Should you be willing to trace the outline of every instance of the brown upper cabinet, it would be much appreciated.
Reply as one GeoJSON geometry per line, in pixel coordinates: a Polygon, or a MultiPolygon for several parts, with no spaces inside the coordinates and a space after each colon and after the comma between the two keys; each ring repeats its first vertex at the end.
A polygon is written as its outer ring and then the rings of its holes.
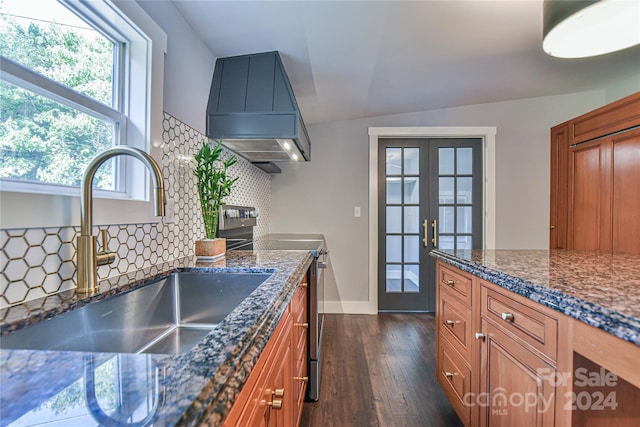
{"type": "Polygon", "coordinates": [[[551,179],[550,220],[550,248],[605,251],[640,254],[640,91],[610,104],[551,128],[551,179]]]}

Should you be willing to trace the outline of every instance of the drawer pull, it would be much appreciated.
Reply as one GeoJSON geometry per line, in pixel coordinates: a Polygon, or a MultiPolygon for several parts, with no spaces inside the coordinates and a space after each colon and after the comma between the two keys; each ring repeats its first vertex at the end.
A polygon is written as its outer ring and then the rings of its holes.
{"type": "Polygon", "coordinates": [[[446,378],[450,380],[453,379],[454,374],[450,372],[446,372],[445,370],[444,374],[446,378]]]}
{"type": "Polygon", "coordinates": [[[308,382],[308,376],[300,377],[299,377],[295,376],[297,377],[292,378],[297,381],[308,382]]]}
{"type": "Polygon", "coordinates": [[[453,326],[456,322],[452,320],[445,320],[445,324],[450,325],[448,326],[453,326]]]}
{"type": "Polygon", "coordinates": [[[299,284],[299,287],[303,288],[307,288],[308,286],[308,284],[306,283],[303,283],[299,284]]]}
{"type": "Polygon", "coordinates": [[[502,319],[506,321],[513,322],[514,320],[514,315],[511,313],[507,312],[503,312],[501,315],[502,319]]]}
{"type": "Polygon", "coordinates": [[[455,281],[453,280],[448,280],[447,279],[446,284],[452,287],[456,286],[455,285],[455,281]]]}
{"type": "Polygon", "coordinates": [[[294,323],[294,326],[302,327],[304,328],[308,328],[309,326],[310,325],[306,322],[304,323],[294,323]]]}
{"type": "Polygon", "coordinates": [[[281,399],[273,399],[273,401],[271,402],[266,402],[267,406],[271,406],[273,409],[278,410],[282,408],[283,404],[283,400],[281,399]]]}
{"type": "Polygon", "coordinates": [[[283,398],[285,393],[285,389],[283,388],[276,388],[273,392],[272,390],[272,395],[276,397],[277,398],[283,398]]]}
{"type": "Polygon", "coordinates": [[[475,338],[479,340],[484,340],[486,336],[484,333],[480,332],[476,332],[475,334],[475,338]]]}

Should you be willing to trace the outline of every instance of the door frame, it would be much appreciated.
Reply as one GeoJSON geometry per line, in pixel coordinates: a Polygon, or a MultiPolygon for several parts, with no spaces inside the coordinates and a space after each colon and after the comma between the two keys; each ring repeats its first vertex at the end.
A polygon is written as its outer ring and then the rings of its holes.
{"type": "Polygon", "coordinates": [[[369,237],[369,314],[378,314],[378,308],[378,188],[378,151],[379,139],[390,138],[478,138],[482,139],[483,173],[483,249],[494,249],[496,229],[495,190],[496,186],[495,163],[496,150],[495,143],[496,127],[368,127],[369,143],[369,237]]]}

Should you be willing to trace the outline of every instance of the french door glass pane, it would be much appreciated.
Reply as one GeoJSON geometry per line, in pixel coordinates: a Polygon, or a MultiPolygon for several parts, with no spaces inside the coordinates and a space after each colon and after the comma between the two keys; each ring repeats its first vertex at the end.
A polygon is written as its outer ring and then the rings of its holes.
{"type": "Polygon", "coordinates": [[[473,148],[457,148],[457,174],[472,174],[472,160],[473,148]]]}
{"type": "Polygon", "coordinates": [[[439,216],[438,233],[454,233],[454,206],[439,206],[439,216]]]}
{"type": "Polygon", "coordinates": [[[457,212],[457,227],[456,233],[472,233],[472,206],[459,206],[456,208],[457,212]]]}
{"type": "Polygon", "coordinates": [[[387,233],[402,233],[402,207],[398,206],[386,206],[386,229],[387,233]]]}
{"type": "Polygon", "coordinates": [[[419,268],[419,264],[405,264],[404,273],[404,292],[412,292],[416,293],[420,291],[419,268]]]}
{"type": "Polygon", "coordinates": [[[400,264],[386,264],[386,292],[402,292],[402,272],[400,264]]]}
{"type": "Polygon", "coordinates": [[[419,233],[420,220],[419,217],[419,206],[404,206],[404,233],[419,233]]]}
{"type": "Polygon", "coordinates": [[[404,148],[404,169],[403,173],[410,175],[419,175],[419,148],[404,148]]]}
{"type": "Polygon", "coordinates": [[[404,177],[404,204],[415,204],[419,203],[419,177],[404,177]]]}
{"type": "Polygon", "coordinates": [[[446,177],[439,177],[439,204],[449,204],[453,203],[454,199],[454,178],[446,177]]]}
{"type": "Polygon", "coordinates": [[[402,262],[402,236],[387,236],[386,241],[387,245],[386,246],[386,258],[387,262],[402,262]]]}
{"type": "Polygon", "coordinates": [[[457,191],[456,195],[457,203],[464,204],[472,204],[472,177],[457,177],[457,191]]]}
{"type": "Polygon", "coordinates": [[[387,177],[386,180],[386,194],[387,192],[386,203],[389,204],[399,204],[402,202],[401,193],[401,178],[387,177]]]}
{"type": "Polygon", "coordinates": [[[457,249],[467,250],[471,250],[472,248],[472,236],[469,236],[459,235],[456,237],[457,249]]]}
{"type": "Polygon", "coordinates": [[[439,165],[439,175],[450,175],[454,174],[454,148],[439,148],[439,155],[438,159],[439,165]]]}
{"type": "Polygon", "coordinates": [[[386,175],[397,175],[401,174],[402,169],[401,168],[402,152],[402,148],[386,148],[386,175]]]}
{"type": "Polygon", "coordinates": [[[452,235],[439,235],[438,238],[438,247],[439,249],[452,250],[454,249],[454,236],[452,235]]]}
{"type": "Polygon", "coordinates": [[[419,235],[410,235],[404,237],[404,262],[419,262],[419,249],[420,251],[419,242],[419,235]]]}

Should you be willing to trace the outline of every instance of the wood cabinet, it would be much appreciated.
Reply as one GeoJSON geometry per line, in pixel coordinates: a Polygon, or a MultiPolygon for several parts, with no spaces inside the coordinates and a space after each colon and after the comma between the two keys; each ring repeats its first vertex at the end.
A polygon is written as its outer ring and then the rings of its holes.
{"type": "Polygon", "coordinates": [[[559,125],[551,129],[551,175],[550,248],[608,251],[630,253],[640,253],[640,240],[636,236],[640,235],[640,190],[640,140],[640,92],[559,125]]]}
{"type": "Polygon", "coordinates": [[[436,269],[438,279],[437,296],[436,377],[464,426],[537,426],[570,426],[574,427],[637,426],[640,422],[640,374],[638,367],[640,350],[637,346],[461,270],[439,260],[436,269]],[[605,384],[593,384],[611,375],[612,381],[605,384]]]}
{"type": "Polygon", "coordinates": [[[539,305],[451,266],[438,261],[437,266],[438,285],[437,292],[438,309],[436,313],[437,331],[436,375],[439,383],[465,426],[553,426],[556,419],[556,410],[561,400],[555,398],[560,388],[548,378],[554,378],[557,371],[559,318],[553,311],[539,305]]]}
{"type": "Polygon", "coordinates": [[[257,426],[291,426],[292,411],[290,402],[291,356],[291,316],[289,308],[287,308],[280,321],[227,417],[223,426],[231,427],[236,426],[259,427],[257,426]]]}
{"type": "Polygon", "coordinates": [[[606,139],[601,139],[570,147],[569,154],[568,223],[567,247],[571,249],[586,250],[611,250],[610,209],[610,161],[609,156],[610,152],[606,139]]]}
{"type": "Polygon", "coordinates": [[[472,407],[465,402],[471,392],[472,385],[471,378],[472,354],[472,314],[471,310],[472,292],[472,279],[470,275],[438,262],[436,270],[437,279],[436,296],[437,301],[436,320],[436,346],[437,350],[436,365],[436,375],[438,382],[449,399],[463,424],[467,426],[471,425],[472,407]]]}
{"type": "Polygon", "coordinates": [[[478,396],[487,396],[487,401],[481,400],[475,403],[480,406],[479,426],[554,426],[556,388],[553,382],[548,380],[556,371],[558,321],[549,314],[542,311],[542,306],[535,307],[500,288],[484,281],[480,281],[480,342],[480,386],[478,396]]]}
{"type": "Polygon", "coordinates": [[[307,295],[308,273],[297,287],[291,301],[270,338],[244,386],[224,422],[225,427],[241,426],[246,427],[289,427],[299,425],[306,391],[307,347],[307,295]]]}

